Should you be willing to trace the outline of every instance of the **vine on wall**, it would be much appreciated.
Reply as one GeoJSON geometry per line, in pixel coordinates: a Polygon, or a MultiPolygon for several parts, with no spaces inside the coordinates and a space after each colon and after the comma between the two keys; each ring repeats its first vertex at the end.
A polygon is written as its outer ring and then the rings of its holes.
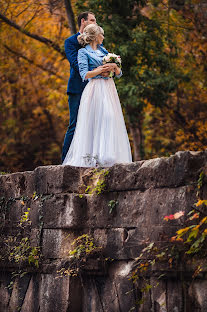
{"type": "Polygon", "coordinates": [[[7,288],[12,289],[14,285],[14,280],[21,278],[29,272],[28,267],[34,267],[39,268],[40,263],[42,258],[41,249],[41,240],[43,224],[43,212],[42,210],[44,201],[53,195],[39,195],[35,192],[32,196],[23,196],[16,198],[11,197],[7,200],[4,196],[0,198],[0,204],[1,226],[0,230],[1,234],[1,244],[2,246],[0,256],[0,261],[14,263],[16,268],[12,273],[11,280],[7,288]],[[9,235],[5,236],[5,229],[9,226],[10,220],[11,205],[15,203],[15,202],[19,202],[24,211],[20,217],[19,221],[16,226],[16,235],[9,235]],[[38,224],[37,233],[37,237],[38,245],[36,246],[31,242],[31,238],[32,222],[30,219],[31,208],[29,207],[32,201],[36,201],[39,200],[38,215],[39,220],[38,224]]]}
{"type": "MultiPolygon", "coordinates": [[[[175,268],[179,265],[188,262],[196,264],[196,266],[192,274],[192,279],[196,278],[203,270],[207,268],[206,262],[207,252],[207,200],[204,196],[203,188],[207,183],[207,177],[203,170],[199,176],[197,187],[197,201],[193,206],[190,212],[185,217],[185,212],[181,210],[181,211],[175,213],[164,217],[164,222],[172,222],[172,220],[180,219],[182,225],[176,232],[174,236],[170,237],[168,243],[158,245],[157,243],[151,242],[146,246],[135,260],[134,269],[130,278],[136,286],[139,281],[142,281],[143,285],[140,298],[138,299],[137,304],[143,304],[145,300],[146,296],[150,289],[159,285],[159,280],[165,277],[164,271],[157,278],[157,283],[154,287],[150,282],[149,273],[156,269],[157,265],[164,263],[167,270],[166,263],[169,269],[175,268]]],[[[136,308],[132,307],[132,311],[136,308]]]]}

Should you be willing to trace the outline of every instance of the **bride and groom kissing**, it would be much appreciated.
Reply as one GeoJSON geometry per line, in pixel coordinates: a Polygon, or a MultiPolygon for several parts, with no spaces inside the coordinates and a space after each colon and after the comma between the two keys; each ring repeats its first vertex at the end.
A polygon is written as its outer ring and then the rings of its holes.
{"type": "Polygon", "coordinates": [[[65,50],[67,58],[70,63],[70,76],[67,89],[70,117],[69,126],[65,135],[62,154],[62,161],[63,165],[67,165],[85,167],[94,167],[98,166],[105,167],[109,167],[116,163],[128,163],[132,162],[131,151],[125,124],[119,99],[113,78],[111,76],[119,78],[122,76],[122,72],[117,62],[107,62],[103,65],[105,59],[110,56],[109,52],[105,49],[102,43],[104,38],[104,30],[96,24],[96,20],[95,15],[91,12],[83,12],[78,17],[79,32],[65,40],[65,50]]]}

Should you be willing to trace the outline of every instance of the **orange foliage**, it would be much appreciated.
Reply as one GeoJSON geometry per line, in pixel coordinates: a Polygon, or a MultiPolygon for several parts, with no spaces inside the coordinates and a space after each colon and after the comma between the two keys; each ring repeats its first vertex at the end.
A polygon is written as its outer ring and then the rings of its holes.
{"type": "MultiPolygon", "coordinates": [[[[33,169],[38,165],[42,165],[60,163],[60,158],[64,133],[65,133],[68,122],[68,108],[66,90],[67,81],[69,74],[69,65],[67,59],[64,60],[62,55],[43,43],[28,37],[19,31],[0,21],[1,25],[0,40],[1,38],[0,61],[0,99],[1,103],[0,126],[0,136],[1,140],[0,151],[0,170],[5,171],[29,170],[33,169]]],[[[60,5],[54,8],[46,3],[33,0],[12,2],[8,0],[4,0],[0,5],[0,10],[5,16],[31,33],[46,37],[59,44],[64,50],[64,41],[70,34],[67,25],[64,8],[60,5]]]]}
{"type": "MultiPolygon", "coordinates": [[[[37,165],[59,164],[63,139],[68,123],[68,109],[66,89],[69,72],[69,63],[62,55],[49,46],[29,37],[0,20],[0,141],[0,171],[33,170],[37,165]]],[[[176,11],[167,7],[167,1],[163,1],[156,8],[151,5],[143,10],[143,15],[152,15],[162,23],[163,29],[169,30],[177,44],[177,57],[174,61],[175,68],[182,68],[182,71],[189,75],[189,79],[180,83],[176,92],[170,96],[166,107],[154,107],[151,103],[147,103],[143,114],[140,118],[143,122],[140,126],[144,134],[144,144],[145,158],[169,155],[179,150],[202,150],[207,148],[207,29],[202,10],[198,11],[196,6],[191,8],[186,6],[176,11]]],[[[64,50],[64,41],[70,34],[64,6],[62,0],[49,1],[25,0],[18,0],[14,2],[9,0],[2,0],[0,4],[0,12],[27,31],[50,39],[64,50]]],[[[170,38],[166,38],[166,53],[170,53],[171,49],[169,42],[170,38]]],[[[72,3],[75,14],[75,0],[72,3]]],[[[195,4],[199,1],[195,0],[195,4]]]]}

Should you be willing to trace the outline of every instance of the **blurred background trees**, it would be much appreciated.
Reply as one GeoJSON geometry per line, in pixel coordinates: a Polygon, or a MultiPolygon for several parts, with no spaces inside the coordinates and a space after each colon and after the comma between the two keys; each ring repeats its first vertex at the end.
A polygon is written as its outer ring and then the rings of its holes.
{"type": "Polygon", "coordinates": [[[123,63],[123,77],[116,82],[126,122],[135,160],[169,155],[179,150],[202,150],[207,148],[207,14],[206,1],[162,0],[137,1],[111,0],[80,0],[76,1],[62,0],[47,0],[43,1],[31,0],[2,0],[0,4],[0,163],[0,171],[33,170],[37,165],[59,164],[63,140],[69,118],[66,90],[69,73],[69,65],[64,53],[64,40],[77,31],[76,17],[81,10],[92,10],[95,14],[98,22],[105,30],[105,46],[110,51],[121,55],[123,63]]]}

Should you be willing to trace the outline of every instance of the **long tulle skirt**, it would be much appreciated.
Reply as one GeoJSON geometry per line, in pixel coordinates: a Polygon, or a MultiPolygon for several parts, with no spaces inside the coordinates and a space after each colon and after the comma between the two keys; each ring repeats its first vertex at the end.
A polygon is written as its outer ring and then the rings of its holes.
{"type": "Polygon", "coordinates": [[[123,116],[119,99],[113,79],[92,79],[86,86],[83,92],[80,103],[76,127],[73,139],[68,152],[62,165],[67,165],[85,167],[95,167],[99,166],[104,167],[109,167],[116,163],[128,163],[132,162],[131,151],[128,137],[123,116]]]}

